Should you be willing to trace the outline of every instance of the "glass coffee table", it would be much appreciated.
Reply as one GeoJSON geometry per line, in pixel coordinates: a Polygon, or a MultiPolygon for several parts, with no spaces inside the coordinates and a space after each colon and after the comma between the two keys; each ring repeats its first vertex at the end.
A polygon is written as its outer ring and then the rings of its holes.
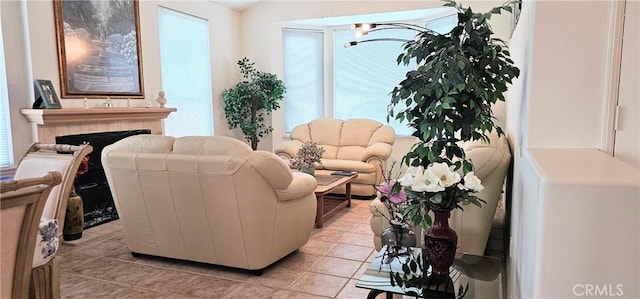
{"type": "Polygon", "coordinates": [[[356,284],[356,287],[370,289],[367,299],[374,299],[378,294],[386,293],[386,298],[391,299],[393,294],[408,295],[423,298],[491,298],[499,299],[504,298],[503,281],[503,272],[500,259],[496,257],[478,256],[467,254],[457,254],[454,263],[450,269],[449,276],[440,277],[432,276],[427,264],[426,279],[419,270],[414,272],[422,282],[419,287],[401,287],[396,284],[392,285],[390,276],[392,272],[402,274],[402,264],[412,259],[416,261],[422,258],[422,248],[411,247],[407,250],[407,254],[394,257],[390,257],[386,252],[386,246],[380,250],[378,255],[372,262],[356,284]]]}

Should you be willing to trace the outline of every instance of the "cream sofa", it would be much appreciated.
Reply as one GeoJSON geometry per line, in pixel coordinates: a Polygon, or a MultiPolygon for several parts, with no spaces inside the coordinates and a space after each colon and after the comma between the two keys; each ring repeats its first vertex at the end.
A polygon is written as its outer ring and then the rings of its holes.
{"type": "MultiPolygon", "coordinates": [[[[511,160],[511,155],[508,143],[504,135],[500,137],[494,132],[489,134],[490,145],[480,141],[470,142],[463,145],[467,158],[471,160],[474,167],[474,172],[481,181],[485,189],[475,195],[487,202],[480,207],[470,204],[463,207],[464,211],[457,209],[451,212],[450,225],[458,234],[458,251],[483,256],[486,245],[493,223],[495,213],[502,191],[504,182],[511,160]]],[[[378,251],[381,247],[381,241],[380,237],[384,229],[390,225],[382,215],[389,216],[386,206],[377,199],[374,199],[370,206],[372,217],[370,221],[371,228],[374,233],[373,242],[378,251]]],[[[421,246],[421,227],[414,227],[418,237],[418,246],[421,246]]]]}
{"type": "Polygon", "coordinates": [[[125,231],[128,245],[133,254],[145,254],[221,265],[259,271],[306,244],[313,230],[316,211],[315,180],[312,176],[301,173],[293,173],[287,165],[273,153],[262,151],[254,151],[245,143],[229,137],[174,137],[154,135],[135,135],[121,140],[104,148],[102,154],[102,161],[110,188],[125,231]]]}
{"type": "MultiPolygon", "coordinates": [[[[352,171],[358,172],[358,176],[352,183],[352,195],[371,196],[376,194],[373,184],[378,184],[382,181],[387,159],[390,157],[395,139],[395,133],[392,127],[370,119],[350,119],[346,120],[334,119],[317,119],[308,123],[296,126],[291,133],[291,140],[285,142],[276,147],[274,151],[277,155],[286,160],[292,159],[297,153],[302,144],[308,140],[312,140],[325,149],[322,159],[322,164],[319,169],[352,171]]],[[[344,192],[344,187],[336,192],[344,192]]]]}

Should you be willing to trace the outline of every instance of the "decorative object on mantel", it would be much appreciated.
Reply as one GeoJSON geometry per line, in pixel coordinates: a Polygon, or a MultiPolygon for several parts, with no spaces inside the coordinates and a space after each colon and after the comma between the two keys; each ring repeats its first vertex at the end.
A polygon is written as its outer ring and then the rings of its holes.
{"type": "Polygon", "coordinates": [[[408,26],[399,23],[383,24],[355,24],[363,36],[369,29],[380,30],[391,28],[411,29],[417,32],[415,39],[404,41],[404,52],[397,57],[397,62],[407,64],[414,59],[418,69],[407,72],[406,77],[393,90],[387,118],[393,117],[401,122],[406,121],[415,131],[412,135],[420,140],[403,158],[403,162],[410,166],[400,183],[405,189],[410,204],[404,212],[414,223],[426,228],[431,225],[430,211],[434,211],[437,218],[433,229],[425,231],[425,250],[436,275],[447,275],[455,252],[456,244],[448,224],[449,210],[471,203],[480,206],[482,201],[471,193],[482,189],[479,179],[473,173],[473,165],[466,159],[464,151],[459,145],[464,141],[482,140],[488,142],[487,133],[495,129],[499,135],[504,133],[493,121],[492,105],[499,100],[504,101],[504,93],[512,80],[519,75],[519,69],[514,65],[505,42],[495,37],[488,22],[493,14],[499,14],[503,11],[511,12],[512,8],[508,2],[485,13],[474,13],[470,7],[464,7],[452,0],[445,0],[444,6],[457,8],[458,24],[449,32],[440,34],[424,27],[414,25],[408,26]],[[407,105],[402,110],[395,112],[396,105],[407,105]]]}
{"type": "Polygon", "coordinates": [[[54,0],[54,13],[58,52],[58,62],[61,86],[61,93],[63,98],[102,98],[107,95],[116,98],[144,98],[138,7],[138,0],[96,1],[54,0]]]}
{"type": "Polygon", "coordinates": [[[291,161],[292,166],[298,169],[302,172],[307,173],[313,176],[315,173],[315,163],[321,163],[322,154],[326,151],[323,147],[318,147],[316,143],[310,140],[306,140],[303,144],[298,151],[297,154],[291,161]]]}
{"type": "Polygon", "coordinates": [[[161,106],[159,107],[164,108],[166,103],[167,103],[167,99],[165,97],[165,93],[164,91],[160,91],[157,98],[156,97],[156,102],[161,106]]]}
{"type": "Polygon", "coordinates": [[[113,104],[110,98],[111,97],[107,97],[104,103],[103,104],[104,108],[112,108],[113,106],[113,104]]]}
{"type": "MultiPolygon", "coordinates": [[[[82,197],[76,192],[75,185],[73,185],[69,195],[64,221],[63,234],[64,241],[70,241],[80,239],[82,236],[84,224],[84,213],[82,197]]],[[[89,156],[85,156],[82,160],[76,173],[75,178],[87,172],[89,168],[88,159],[89,161],[89,156]]]]}
{"type": "Polygon", "coordinates": [[[35,101],[33,104],[33,109],[60,109],[61,107],[60,102],[58,98],[52,83],[50,80],[34,80],[34,87],[35,101]]]}
{"type": "Polygon", "coordinates": [[[276,75],[256,70],[253,64],[246,57],[237,62],[244,80],[236,84],[235,87],[223,91],[225,116],[230,128],[233,129],[240,127],[245,137],[251,144],[252,149],[256,151],[259,139],[270,133],[273,128],[264,124],[264,117],[280,107],[279,102],[284,98],[285,88],[283,81],[279,80],[276,75]]]}

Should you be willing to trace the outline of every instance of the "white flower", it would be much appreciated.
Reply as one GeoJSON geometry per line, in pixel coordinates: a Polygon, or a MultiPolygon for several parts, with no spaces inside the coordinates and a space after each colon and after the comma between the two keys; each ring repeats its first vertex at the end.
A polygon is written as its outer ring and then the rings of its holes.
{"type": "Polygon", "coordinates": [[[417,167],[411,166],[406,170],[404,175],[403,176],[400,180],[400,184],[403,186],[411,186],[413,183],[417,174],[423,172],[423,167],[421,166],[417,167]]]}
{"type": "Polygon", "coordinates": [[[413,182],[410,187],[412,191],[422,192],[426,191],[427,192],[438,192],[446,190],[440,183],[439,178],[434,175],[428,169],[421,173],[416,174],[415,178],[413,182]]]}
{"type": "Polygon", "coordinates": [[[453,185],[459,182],[461,178],[459,174],[452,169],[448,164],[444,163],[434,163],[426,169],[433,174],[433,176],[437,177],[439,181],[441,186],[445,188],[453,185]]]}
{"type": "Polygon", "coordinates": [[[464,179],[464,185],[460,184],[458,186],[459,189],[464,190],[472,190],[473,192],[477,192],[482,191],[485,187],[481,184],[481,180],[476,176],[475,176],[473,172],[470,172],[465,175],[464,179]]]}

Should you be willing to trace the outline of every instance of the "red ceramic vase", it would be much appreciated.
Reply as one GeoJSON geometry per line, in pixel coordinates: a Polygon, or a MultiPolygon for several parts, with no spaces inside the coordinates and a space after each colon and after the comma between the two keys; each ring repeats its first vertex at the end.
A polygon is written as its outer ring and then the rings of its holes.
{"type": "Polygon", "coordinates": [[[424,250],[432,269],[432,273],[438,275],[449,275],[449,269],[453,263],[455,256],[457,245],[457,235],[455,231],[449,227],[449,219],[451,209],[446,209],[442,210],[433,210],[434,214],[434,223],[424,231],[424,250]]]}

